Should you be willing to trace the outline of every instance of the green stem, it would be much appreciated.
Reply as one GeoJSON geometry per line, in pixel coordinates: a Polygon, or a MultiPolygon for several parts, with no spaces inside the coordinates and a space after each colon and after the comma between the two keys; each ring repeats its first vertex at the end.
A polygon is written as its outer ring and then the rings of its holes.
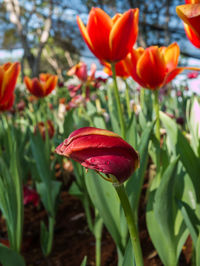
{"type": "Polygon", "coordinates": [[[155,132],[156,138],[158,142],[156,154],[156,164],[157,174],[159,174],[160,170],[160,125],[159,108],[159,90],[155,90],[154,93],[154,110],[156,118],[155,132]]]}
{"type": "Polygon", "coordinates": [[[48,232],[49,234],[47,246],[46,255],[47,257],[51,252],[53,243],[54,229],[55,222],[55,218],[51,216],[49,216],[48,222],[49,232],[48,232]]]}
{"type": "Polygon", "coordinates": [[[113,78],[114,84],[114,90],[117,106],[119,119],[120,123],[121,131],[122,138],[126,139],[125,138],[125,125],[123,115],[120,99],[119,92],[117,84],[116,75],[115,67],[115,63],[112,63],[111,65],[113,78]]]}
{"type": "Polygon", "coordinates": [[[141,88],[140,93],[140,104],[143,111],[145,107],[145,105],[144,107],[145,103],[145,89],[143,88],[141,88]]]}
{"type": "Polygon", "coordinates": [[[114,180],[113,184],[121,202],[126,218],[129,231],[133,249],[136,266],[143,266],[143,259],[142,252],[140,244],[139,235],[134,217],[133,212],[130,205],[127,194],[125,190],[124,185],[119,183],[116,179],[116,178],[112,176],[113,182],[114,180]]]}
{"type": "Polygon", "coordinates": [[[128,116],[130,120],[131,117],[131,112],[130,103],[129,88],[128,84],[125,78],[124,81],[126,85],[126,93],[125,91],[126,97],[126,101],[128,116]]]}
{"type": "Polygon", "coordinates": [[[96,255],[95,253],[96,257],[96,266],[101,266],[101,242],[102,236],[103,222],[102,218],[97,214],[99,213],[96,213],[96,219],[94,228],[94,232],[96,243],[96,251],[95,249],[96,255]]]}
{"type": "Polygon", "coordinates": [[[87,223],[89,228],[92,233],[93,231],[93,223],[91,214],[90,207],[89,198],[87,194],[86,195],[83,200],[83,204],[85,212],[87,223]]]}
{"type": "Polygon", "coordinates": [[[160,144],[160,125],[159,110],[159,92],[160,91],[156,90],[154,92],[154,110],[156,117],[156,137],[158,140],[160,144]]]}

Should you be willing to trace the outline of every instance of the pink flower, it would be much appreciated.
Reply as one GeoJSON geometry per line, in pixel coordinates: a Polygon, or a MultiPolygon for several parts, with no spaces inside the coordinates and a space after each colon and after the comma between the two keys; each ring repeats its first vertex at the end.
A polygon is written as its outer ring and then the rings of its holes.
{"type": "Polygon", "coordinates": [[[192,71],[194,72],[188,72],[187,76],[189,80],[190,79],[194,79],[197,78],[199,73],[196,71],[192,71]]]}

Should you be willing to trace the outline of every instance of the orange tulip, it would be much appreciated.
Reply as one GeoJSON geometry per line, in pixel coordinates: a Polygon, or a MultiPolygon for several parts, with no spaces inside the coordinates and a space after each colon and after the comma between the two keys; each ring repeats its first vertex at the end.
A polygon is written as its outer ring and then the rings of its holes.
{"type": "Polygon", "coordinates": [[[24,79],[24,83],[25,83],[28,90],[35,96],[40,98],[44,97],[48,95],[53,91],[57,84],[58,77],[56,75],[46,74],[42,74],[42,77],[40,74],[40,79],[36,78],[33,78],[32,80],[28,77],[26,76],[24,79]]]}
{"type": "MultiPolygon", "coordinates": [[[[128,78],[130,76],[129,72],[128,72],[125,64],[123,60],[121,61],[120,61],[117,63],[115,65],[116,76],[124,78],[128,78]]],[[[110,76],[112,76],[112,74],[111,65],[108,63],[103,64],[105,65],[105,68],[102,70],[110,76]]]]}
{"type": "Polygon", "coordinates": [[[200,48],[200,1],[194,0],[189,0],[185,2],[191,4],[181,5],[176,7],[176,11],[179,17],[183,20],[184,24],[185,31],[188,38],[195,47],[200,48]]]}
{"type": "Polygon", "coordinates": [[[102,61],[112,62],[116,62],[124,59],[131,50],[133,46],[136,41],[138,32],[139,9],[131,9],[123,14],[117,14],[111,19],[102,9],[98,8],[92,8],[89,14],[88,22],[86,28],[79,16],[77,16],[77,22],[82,35],[85,41],[89,48],[96,57],[102,61]]]}
{"type": "Polygon", "coordinates": [[[9,62],[1,66],[0,67],[0,111],[2,111],[9,110],[12,106],[14,102],[14,91],[19,73],[20,73],[20,65],[18,62],[12,63],[9,62]]]}
{"type": "Polygon", "coordinates": [[[141,47],[137,49],[133,49],[131,53],[127,56],[125,60],[127,69],[134,80],[143,87],[149,89],[153,90],[157,90],[171,81],[179,74],[185,69],[194,70],[200,70],[199,68],[185,67],[177,67],[180,51],[179,47],[177,43],[173,43],[167,47],[152,46],[146,49],[141,48],[141,47]]]}

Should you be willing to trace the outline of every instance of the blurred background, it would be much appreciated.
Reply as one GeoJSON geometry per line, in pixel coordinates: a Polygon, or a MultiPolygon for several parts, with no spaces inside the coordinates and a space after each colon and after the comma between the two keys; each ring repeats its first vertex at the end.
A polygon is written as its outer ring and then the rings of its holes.
{"type": "Polygon", "coordinates": [[[0,63],[7,61],[20,61],[22,66],[22,79],[25,75],[36,76],[41,72],[52,72],[62,77],[62,72],[78,62],[80,59],[89,64],[93,62],[97,63],[99,69],[101,68],[96,58],[92,55],[82,39],[76,21],[76,15],[79,15],[86,24],[88,14],[92,6],[103,8],[111,17],[117,12],[123,12],[128,9],[138,7],[140,11],[139,28],[139,33],[137,45],[145,47],[152,45],[168,45],[172,42],[177,41],[181,49],[182,57],[181,63],[184,64],[189,57],[193,65],[200,65],[200,52],[187,40],[184,30],[182,22],[178,17],[175,10],[176,6],[184,3],[184,1],[173,0],[157,0],[153,1],[143,0],[44,0],[32,0],[28,1],[22,0],[0,0],[0,63]]]}

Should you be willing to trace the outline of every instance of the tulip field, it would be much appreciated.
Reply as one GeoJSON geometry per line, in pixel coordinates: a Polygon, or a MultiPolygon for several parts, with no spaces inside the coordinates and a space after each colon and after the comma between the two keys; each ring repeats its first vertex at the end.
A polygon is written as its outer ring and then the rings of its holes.
{"type": "MultiPolygon", "coordinates": [[[[96,64],[87,65],[83,60],[64,72],[62,81],[53,73],[40,73],[37,77],[21,76],[22,65],[18,62],[6,62],[0,66],[0,246],[0,263],[4,266],[45,265],[86,266],[99,265],[128,266],[158,265],[173,266],[200,265],[200,96],[188,89],[188,81],[199,79],[200,67],[180,64],[181,51],[178,43],[174,42],[167,46],[152,46],[145,48],[137,46],[139,12],[138,8],[128,10],[122,14],[117,14],[112,18],[100,8],[93,7],[88,16],[87,25],[77,15],[77,25],[85,43],[101,64],[104,75],[98,76],[96,64]],[[174,86],[174,79],[180,74],[186,78],[174,86]]],[[[185,4],[179,6],[174,10],[183,22],[186,35],[196,49],[200,49],[200,0],[187,0],[185,4]]]]}

